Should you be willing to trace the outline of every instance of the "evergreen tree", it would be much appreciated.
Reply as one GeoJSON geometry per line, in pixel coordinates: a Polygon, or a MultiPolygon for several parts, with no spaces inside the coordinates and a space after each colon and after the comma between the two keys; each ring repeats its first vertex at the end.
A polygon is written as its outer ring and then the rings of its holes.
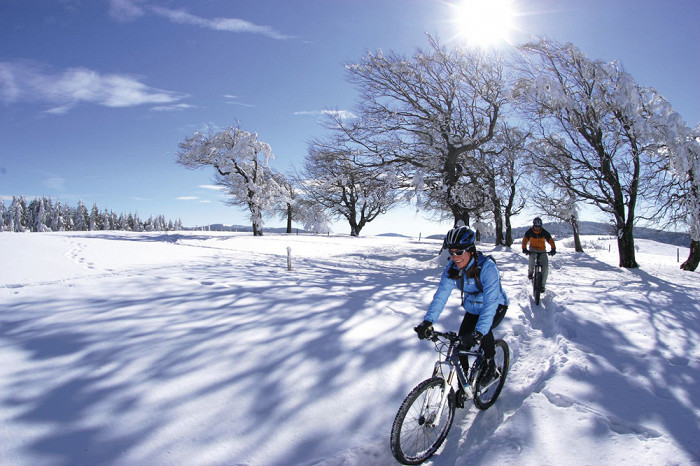
{"type": "Polygon", "coordinates": [[[65,226],[65,231],[73,231],[74,229],[74,223],[72,211],[72,210],[67,203],[64,207],[63,216],[63,218],[65,226]]]}
{"type": "Polygon", "coordinates": [[[4,203],[4,199],[0,198],[0,232],[5,231],[5,221],[6,211],[4,203]]]}
{"type": "Polygon", "coordinates": [[[84,204],[79,199],[78,205],[75,211],[74,216],[74,231],[89,231],[89,214],[84,204]]]}
{"type": "Polygon", "coordinates": [[[62,207],[60,201],[57,202],[52,211],[52,231],[65,231],[65,225],[63,215],[62,207]]]}
{"type": "Polygon", "coordinates": [[[23,232],[27,231],[26,217],[26,213],[27,209],[26,202],[23,196],[17,197],[13,195],[13,201],[10,207],[10,213],[12,218],[13,228],[13,232],[23,232]]]}

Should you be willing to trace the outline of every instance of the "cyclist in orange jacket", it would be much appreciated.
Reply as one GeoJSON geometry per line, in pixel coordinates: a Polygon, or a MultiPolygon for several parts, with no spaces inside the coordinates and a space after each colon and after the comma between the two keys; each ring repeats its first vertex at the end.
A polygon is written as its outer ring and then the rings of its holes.
{"type": "MultiPolygon", "coordinates": [[[[527,230],[523,237],[522,244],[522,252],[529,255],[528,279],[532,279],[535,261],[535,254],[530,254],[534,252],[546,252],[546,248],[545,241],[549,243],[551,248],[549,255],[556,255],[556,245],[551,235],[547,230],[543,228],[543,223],[540,217],[536,217],[531,228],[527,230]],[[530,246],[529,250],[527,249],[528,241],[530,246]]],[[[542,265],[542,287],[541,291],[544,293],[548,275],[548,258],[546,253],[539,258],[542,265]]]]}

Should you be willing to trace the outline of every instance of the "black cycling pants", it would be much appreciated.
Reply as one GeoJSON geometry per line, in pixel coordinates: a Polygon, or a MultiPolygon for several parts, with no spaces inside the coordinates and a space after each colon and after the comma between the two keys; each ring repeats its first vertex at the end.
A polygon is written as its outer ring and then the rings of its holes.
{"type": "MultiPolygon", "coordinates": [[[[469,334],[474,331],[479,317],[480,316],[468,313],[466,313],[461,324],[459,331],[460,336],[469,334]]],[[[493,358],[495,354],[495,346],[494,337],[490,328],[489,331],[482,339],[481,345],[487,358],[493,358]]],[[[463,365],[466,361],[462,361],[463,365]]]]}

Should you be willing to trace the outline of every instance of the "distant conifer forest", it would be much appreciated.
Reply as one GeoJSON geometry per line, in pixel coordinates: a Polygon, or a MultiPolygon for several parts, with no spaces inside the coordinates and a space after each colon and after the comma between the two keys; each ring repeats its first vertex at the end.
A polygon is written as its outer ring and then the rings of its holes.
{"type": "Polygon", "coordinates": [[[166,219],[163,215],[151,216],[146,220],[140,219],[138,213],[123,213],[117,214],[113,211],[105,209],[101,211],[95,203],[89,212],[85,205],[80,200],[75,208],[58,201],[54,203],[51,198],[44,197],[35,199],[27,203],[23,196],[13,196],[12,202],[6,208],[4,200],[0,198],[0,231],[13,232],[87,231],[106,230],[133,231],[139,232],[148,231],[175,231],[182,230],[181,220],[174,221],[166,219]]]}

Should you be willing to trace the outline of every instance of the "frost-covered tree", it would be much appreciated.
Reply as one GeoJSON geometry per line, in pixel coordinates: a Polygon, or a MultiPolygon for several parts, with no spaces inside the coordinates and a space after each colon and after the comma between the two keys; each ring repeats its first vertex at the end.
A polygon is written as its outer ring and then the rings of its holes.
{"type": "Polygon", "coordinates": [[[274,158],[271,148],[267,143],[258,140],[257,133],[250,133],[237,127],[229,127],[224,130],[208,134],[197,132],[179,144],[177,155],[177,163],[192,169],[208,166],[214,167],[217,173],[216,179],[218,184],[226,187],[231,198],[227,204],[246,207],[250,213],[254,236],[263,235],[263,213],[272,210],[276,199],[280,196],[281,190],[273,178],[268,162],[274,158]]]}
{"type": "Polygon", "coordinates": [[[661,121],[660,127],[666,130],[666,141],[660,153],[661,157],[668,157],[668,167],[671,176],[660,185],[659,191],[659,199],[661,206],[657,214],[667,220],[669,224],[682,225],[688,228],[691,239],[689,258],[681,266],[682,270],[695,271],[700,263],[700,123],[693,129],[688,128],[679,115],[668,106],[667,111],[668,117],[661,121]]]}
{"type": "Polygon", "coordinates": [[[309,197],[297,196],[295,198],[293,207],[294,213],[294,220],[300,224],[304,230],[314,233],[325,233],[330,232],[331,224],[331,219],[324,210],[322,206],[309,197]]]}
{"type": "Polygon", "coordinates": [[[294,207],[295,207],[295,200],[297,196],[297,192],[296,188],[291,180],[283,174],[273,170],[272,175],[280,189],[280,197],[278,198],[273,211],[281,218],[286,220],[286,233],[292,233],[292,223],[296,218],[294,207]]]}
{"type": "MultiPolygon", "coordinates": [[[[483,188],[484,200],[477,196],[471,198],[480,202],[484,207],[488,207],[494,224],[495,244],[509,246],[513,244],[511,218],[519,213],[524,207],[524,200],[521,191],[522,184],[521,180],[525,172],[524,162],[525,146],[529,134],[504,122],[500,122],[498,130],[493,139],[478,149],[480,154],[478,168],[474,176],[474,182],[480,184],[483,188]]],[[[483,220],[487,217],[482,213],[479,217],[483,220]]]]}
{"type": "Polygon", "coordinates": [[[63,218],[65,226],[65,231],[73,231],[74,229],[74,222],[73,217],[72,210],[68,204],[66,204],[63,208],[63,218]]]}
{"type": "Polygon", "coordinates": [[[700,124],[698,124],[688,138],[686,138],[688,150],[684,151],[679,151],[672,159],[672,164],[680,177],[685,177],[687,186],[687,195],[684,200],[688,215],[687,216],[690,227],[691,243],[689,257],[681,266],[682,270],[694,271],[700,263],[700,124]]]}
{"type": "Polygon", "coordinates": [[[51,225],[52,231],[65,231],[65,223],[63,215],[63,209],[60,201],[57,201],[51,213],[51,225]]]}
{"type": "Polygon", "coordinates": [[[524,167],[523,146],[530,135],[515,128],[504,133],[507,143],[504,161],[502,168],[501,179],[502,188],[505,194],[503,198],[505,200],[504,209],[505,237],[505,246],[510,247],[513,243],[513,237],[512,218],[522,212],[526,205],[526,201],[523,194],[522,181],[526,173],[524,167]]]}
{"type": "Polygon", "coordinates": [[[450,211],[456,221],[461,220],[468,224],[470,216],[483,207],[472,199],[483,187],[475,181],[477,149],[492,139],[506,100],[502,61],[499,57],[471,49],[444,46],[428,35],[429,50],[418,50],[410,59],[394,53],[369,53],[360,63],[348,65],[349,81],[357,87],[360,97],[357,107],[358,118],[346,121],[338,113],[329,113],[327,126],[344,134],[350,142],[362,148],[360,153],[369,157],[363,164],[380,168],[384,172],[394,171],[393,177],[408,182],[417,191],[419,205],[450,211]],[[427,193],[428,198],[424,204],[422,192],[427,193]]]}
{"type": "Polygon", "coordinates": [[[14,217],[13,213],[11,209],[12,205],[12,202],[8,208],[7,208],[5,212],[4,223],[4,231],[10,232],[14,232],[14,217]]]}
{"type": "Polygon", "coordinates": [[[9,208],[12,226],[12,231],[17,232],[25,232],[29,230],[27,222],[27,205],[24,196],[13,196],[13,200],[9,208]]]}
{"type": "Polygon", "coordinates": [[[559,220],[568,223],[572,228],[575,252],[583,252],[583,249],[580,238],[580,222],[578,201],[575,195],[549,183],[546,177],[539,176],[534,180],[533,184],[529,189],[529,202],[541,213],[540,216],[559,220]]]}
{"type": "Polygon", "coordinates": [[[283,192],[277,203],[275,211],[278,216],[287,221],[286,233],[292,233],[292,223],[294,222],[301,225],[304,230],[315,233],[325,233],[330,231],[331,225],[331,218],[327,215],[322,206],[309,197],[304,195],[304,187],[306,183],[302,176],[297,173],[287,176],[277,173],[273,174],[283,192]]]}
{"type": "Polygon", "coordinates": [[[519,47],[523,54],[518,66],[520,74],[513,96],[519,108],[537,124],[536,145],[533,155],[535,167],[547,174],[548,180],[558,188],[596,206],[612,217],[616,227],[620,267],[637,268],[633,231],[639,202],[647,199],[661,170],[656,155],[658,139],[663,136],[653,122],[659,111],[658,104],[662,99],[653,89],[640,87],[618,64],[590,60],[573,45],[539,40],[519,47]]]}
{"type": "Polygon", "coordinates": [[[366,225],[398,203],[399,198],[395,180],[391,179],[389,174],[377,170],[356,165],[353,161],[353,155],[343,150],[330,150],[326,145],[312,143],[304,163],[304,168],[301,175],[305,181],[303,186],[304,196],[321,206],[332,217],[343,218],[349,222],[351,236],[358,236],[366,225]]]}
{"type": "Polygon", "coordinates": [[[5,231],[6,221],[6,209],[4,203],[4,199],[0,197],[0,232],[5,231]]]}
{"type": "Polygon", "coordinates": [[[48,225],[51,223],[49,214],[52,208],[46,197],[42,198],[36,198],[29,203],[27,207],[27,220],[30,231],[37,232],[42,232],[51,231],[48,225]]]}
{"type": "Polygon", "coordinates": [[[82,200],[79,200],[73,216],[74,223],[73,230],[76,231],[89,231],[89,213],[86,207],[82,202],[82,200]]]}

